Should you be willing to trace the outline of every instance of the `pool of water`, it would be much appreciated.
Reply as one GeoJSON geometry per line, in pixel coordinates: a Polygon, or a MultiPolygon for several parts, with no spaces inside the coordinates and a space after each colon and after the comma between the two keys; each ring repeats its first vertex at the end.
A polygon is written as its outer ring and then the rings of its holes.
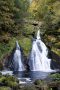
{"type": "Polygon", "coordinates": [[[56,73],[56,71],[51,72],[47,72],[37,71],[28,71],[30,72],[22,71],[13,71],[15,72],[11,71],[5,71],[7,70],[3,71],[0,71],[2,74],[3,75],[10,74],[8,75],[13,75],[19,79],[17,80],[21,81],[18,83],[23,84],[29,84],[33,83],[36,79],[41,79],[42,80],[48,77],[48,75],[52,73],[56,73]]]}
{"type": "Polygon", "coordinates": [[[18,72],[16,71],[12,73],[18,78],[20,82],[18,83],[23,84],[29,84],[33,83],[36,79],[44,79],[51,73],[49,72],[45,72],[37,71],[25,72],[18,72]]]}
{"type": "Polygon", "coordinates": [[[25,72],[18,72],[17,71],[13,72],[14,75],[19,78],[31,78],[31,80],[41,79],[45,79],[50,73],[51,72],[45,72],[37,71],[25,72]]]}

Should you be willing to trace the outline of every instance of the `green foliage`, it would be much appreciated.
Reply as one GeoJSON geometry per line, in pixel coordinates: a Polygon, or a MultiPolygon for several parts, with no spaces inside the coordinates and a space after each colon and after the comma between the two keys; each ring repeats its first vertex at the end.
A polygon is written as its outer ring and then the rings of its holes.
{"type": "Polygon", "coordinates": [[[52,78],[52,80],[56,81],[60,81],[60,74],[58,73],[54,74],[52,74],[48,77],[52,78]]]}

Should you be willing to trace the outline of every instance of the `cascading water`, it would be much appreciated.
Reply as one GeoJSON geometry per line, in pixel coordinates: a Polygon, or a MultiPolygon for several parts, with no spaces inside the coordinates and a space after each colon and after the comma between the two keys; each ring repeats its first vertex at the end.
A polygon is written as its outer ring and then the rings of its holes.
{"type": "Polygon", "coordinates": [[[16,41],[16,48],[13,58],[14,67],[14,71],[24,71],[25,70],[24,66],[22,62],[22,56],[19,44],[18,45],[18,41],[16,41]]]}
{"type": "Polygon", "coordinates": [[[50,64],[51,59],[48,59],[47,54],[48,56],[48,50],[44,43],[41,41],[40,32],[39,30],[37,33],[37,39],[33,41],[32,45],[32,49],[30,55],[29,61],[30,71],[42,71],[47,72],[51,71],[50,64]]]}

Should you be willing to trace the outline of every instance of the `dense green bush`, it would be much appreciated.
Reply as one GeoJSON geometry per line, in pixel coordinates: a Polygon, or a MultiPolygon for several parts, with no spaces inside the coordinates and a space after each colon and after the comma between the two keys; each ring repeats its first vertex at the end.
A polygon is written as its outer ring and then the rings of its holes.
{"type": "Polygon", "coordinates": [[[58,73],[54,73],[56,74],[52,74],[48,77],[52,78],[53,81],[60,81],[60,74],[58,73]]]}

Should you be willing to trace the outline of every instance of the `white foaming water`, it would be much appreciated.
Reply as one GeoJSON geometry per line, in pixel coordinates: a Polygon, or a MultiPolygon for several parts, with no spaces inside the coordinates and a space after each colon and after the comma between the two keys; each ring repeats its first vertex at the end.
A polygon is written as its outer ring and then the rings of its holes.
{"type": "Polygon", "coordinates": [[[29,61],[30,70],[33,71],[40,71],[49,72],[53,71],[50,67],[50,65],[51,59],[48,59],[47,54],[48,56],[48,50],[46,46],[41,40],[40,35],[40,31],[38,31],[37,34],[37,38],[34,42],[33,40],[32,48],[30,56],[29,61]]]}
{"type": "Polygon", "coordinates": [[[41,39],[40,35],[40,31],[38,29],[37,35],[37,39],[41,39]]]}
{"type": "Polygon", "coordinates": [[[34,82],[30,79],[32,78],[18,78],[19,82],[19,84],[32,84],[34,82]]]}
{"type": "Polygon", "coordinates": [[[2,72],[2,75],[6,75],[7,74],[12,76],[13,75],[13,71],[3,70],[4,71],[0,71],[1,74],[2,72]]]}
{"type": "Polygon", "coordinates": [[[22,62],[22,57],[20,49],[20,47],[17,41],[16,42],[16,48],[13,59],[14,61],[13,60],[14,64],[14,70],[17,71],[24,71],[25,70],[24,66],[22,62]]]}

